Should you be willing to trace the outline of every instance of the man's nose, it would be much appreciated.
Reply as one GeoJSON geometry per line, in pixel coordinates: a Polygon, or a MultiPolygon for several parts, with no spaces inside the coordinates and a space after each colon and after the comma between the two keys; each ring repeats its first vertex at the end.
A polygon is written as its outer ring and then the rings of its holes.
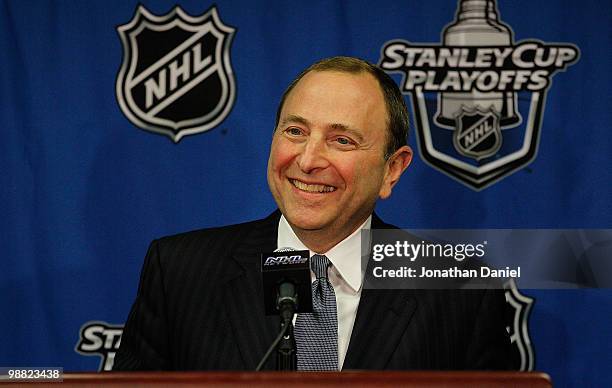
{"type": "Polygon", "coordinates": [[[326,168],[329,164],[325,141],[311,138],[304,144],[297,158],[297,163],[301,170],[306,173],[309,173],[317,169],[321,169],[326,168]]]}

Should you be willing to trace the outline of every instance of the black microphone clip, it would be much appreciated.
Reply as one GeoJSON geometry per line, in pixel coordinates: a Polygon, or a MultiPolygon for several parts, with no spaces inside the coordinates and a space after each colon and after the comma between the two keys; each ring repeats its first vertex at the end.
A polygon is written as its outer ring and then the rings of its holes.
{"type": "Polygon", "coordinates": [[[312,312],[312,296],[309,254],[309,250],[298,251],[290,250],[278,251],[271,253],[265,253],[261,255],[261,266],[263,282],[264,300],[266,315],[280,315],[283,320],[292,319],[294,313],[301,313],[312,312]]]}

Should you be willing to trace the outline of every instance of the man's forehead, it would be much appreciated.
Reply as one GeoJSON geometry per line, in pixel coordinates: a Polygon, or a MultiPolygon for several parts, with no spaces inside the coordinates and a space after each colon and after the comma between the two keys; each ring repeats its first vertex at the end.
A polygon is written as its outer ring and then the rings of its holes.
{"type": "Polygon", "coordinates": [[[293,105],[301,105],[302,99],[305,97],[321,98],[330,95],[336,98],[333,105],[337,105],[350,98],[357,98],[359,103],[355,108],[367,108],[366,104],[377,105],[382,106],[386,111],[386,103],[383,91],[377,79],[371,74],[365,71],[357,72],[349,72],[334,70],[313,70],[306,74],[297,82],[286,96],[281,108],[285,108],[289,102],[293,105]],[[300,94],[300,98],[296,100],[295,95],[300,94]]]}
{"type": "Polygon", "coordinates": [[[361,139],[368,138],[378,133],[378,128],[382,129],[382,135],[386,140],[388,125],[388,110],[382,89],[377,79],[367,71],[352,72],[326,69],[327,70],[312,70],[303,76],[300,80],[287,95],[280,112],[278,126],[283,127],[289,123],[312,124],[334,130],[346,131],[361,139]]]}

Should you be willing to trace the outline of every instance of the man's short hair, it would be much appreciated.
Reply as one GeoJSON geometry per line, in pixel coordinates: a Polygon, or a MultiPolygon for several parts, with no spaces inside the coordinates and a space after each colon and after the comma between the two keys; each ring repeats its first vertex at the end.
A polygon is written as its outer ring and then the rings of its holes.
{"type": "Polygon", "coordinates": [[[277,111],[275,127],[278,125],[282,108],[288,95],[302,78],[311,71],[334,71],[354,74],[365,73],[371,74],[378,82],[382,90],[388,115],[387,126],[388,131],[387,144],[385,152],[385,159],[389,158],[397,149],[407,144],[407,140],[409,128],[409,119],[406,105],[402,94],[393,79],[380,68],[366,61],[353,57],[337,56],[318,61],[303,71],[295,78],[282,95],[277,111]]]}

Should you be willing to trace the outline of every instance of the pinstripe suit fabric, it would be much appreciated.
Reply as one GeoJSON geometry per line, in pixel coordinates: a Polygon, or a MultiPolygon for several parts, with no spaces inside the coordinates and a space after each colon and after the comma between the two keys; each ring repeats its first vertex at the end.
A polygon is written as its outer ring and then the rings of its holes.
{"type": "MultiPolygon", "coordinates": [[[[265,316],[260,270],[260,254],[275,250],[279,215],[278,211],[265,219],[237,225],[196,231],[163,238],[152,242],[144,262],[136,299],[128,317],[114,366],[114,370],[253,370],[273,340],[279,327],[278,318],[265,316]]],[[[513,349],[510,345],[504,322],[505,301],[501,290],[363,290],[343,369],[446,370],[477,369],[513,369],[515,364],[513,349]]],[[[393,228],[374,216],[372,228],[393,228]]],[[[274,369],[275,363],[272,356],[264,369],[274,369]]]]}

